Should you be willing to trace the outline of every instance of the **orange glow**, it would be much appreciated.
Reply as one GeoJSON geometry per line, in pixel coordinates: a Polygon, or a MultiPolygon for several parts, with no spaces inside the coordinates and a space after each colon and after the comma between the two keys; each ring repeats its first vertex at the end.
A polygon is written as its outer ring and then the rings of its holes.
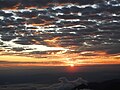
{"type": "Polygon", "coordinates": [[[66,67],[66,71],[71,73],[72,71],[74,73],[80,70],[80,68],[73,66],[71,67],[66,67]]]}
{"type": "Polygon", "coordinates": [[[74,64],[69,65],[72,67],[74,67],[74,64]]]}
{"type": "Polygon", "coordinates": [[[37,10],[37,6],[28,6],[24,8],[27,9],[35,9],[36,8],[37,10]]]}
{"type": "Polygon", "coordinates": [[[34,39],[32,39],[32,44],[34,44],[39,45],[40,43],[40,42],[34,39]]]}
{"type": "Polygon", "coordinates": [[[53,46],[60,47],[58,43],[57,43],[59,38],[61,37],[54,37],[56,38],[45,40],[44,40],[47,44],[48,45],[53,46]]]}
{"type": "Polygon", "coordinates": [[[88,52],[82,53],[80,56],[80,53],[67,53],[64,51],[60,51],[56,52],[52,52],[54,53],[51,52],[46,54],[35,54],[31,55],[29,54],[27,55],[17,56],[13,54],[14,55],[1,55],[0,58],[0,66],[4,65],[7,66],[68,66],[72,67],[84,65],[91,65],[108,64],[120,64],[120,57],[119,59],[120,55],[119,54],[115,55],[110,55],[103,52],[91,52],[92,54],[96,54],[95,56],[91,56],[86,54],[88,52]],[[84,55],[85,54],[87,55],[84,55]],[[4,62],[6,63],[3,63],[4,62]]]}

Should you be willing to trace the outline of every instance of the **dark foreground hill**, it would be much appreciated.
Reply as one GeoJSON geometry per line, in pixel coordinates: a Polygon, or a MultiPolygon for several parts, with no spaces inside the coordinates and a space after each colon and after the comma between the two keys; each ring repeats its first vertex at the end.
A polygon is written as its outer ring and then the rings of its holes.
{"type": "Polygon", "coordinates": [[[120,90],[120,79],[113,79],[115,80],[110,80],[104,81],[99,83],[95,82],[88,83],[88,85],[84,85],[84,84],[78,86],[73,89],[74,90],[88,89],[93,90],[120,90]]]}
{"type": "Polygon", "coordinates": [[[107,80],[102,82],[88,82],[87,84],[86,80],[85,80],[81,78],[76,79],[78,80],[70,81],[66,78],[62,78],[64,77],[60,78],[59,77],[59,81],[61,81],[60,83],[56,83],[49,86],[50,85],[45,85],[37,83],[35,84],[31,83],[21,84],[23,83],[19,84],[12,84],[0,85],[0,90],[120,90],[120,79],[107,80]]]}

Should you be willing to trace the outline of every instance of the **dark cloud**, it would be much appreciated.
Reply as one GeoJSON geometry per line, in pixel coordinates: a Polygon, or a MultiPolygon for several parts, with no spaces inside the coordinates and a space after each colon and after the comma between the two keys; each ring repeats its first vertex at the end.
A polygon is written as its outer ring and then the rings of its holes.
{"type": "Polygon", "coordinates": [[[87,49],[85,50],[94,51],[104,51],[109,54],[119,54],[120,52],[120,44],[112,44],[114,45],[110,44],[112,45],[97,45],[87,49]]]}
{"type": "MultiPolygon", "coordinates": [[[[3,47],[7,45],[4,45],[4,41],[9,41],[9,42],[15,39],[12,43],[23,45],[44,45],[52,47],[60,47],[67,48],[71,49],[73,47],[77,47],[74,49],[78,52],[89,51],[104,51],[108,53],[109,54],[116,54],[120,52],[119,48],[120,42],[120,34],[119,27],[120,29],[119,14],[119,2],[118,0],[114,1],[109,1],[109,3],[106,2],[102,0],[63,0],[54,0],[56,1],[50,0],[19,0],[2,0],[4,1],[0,1],[4,6],[0,6],[3,7],[8,7],[8,8],[16,6],[14,5],[18,5],[18,7],[24,8],[30,6],[35,9],[29,9],[31,8],[20,10],[9,10],[11,11],[4,10],[0,10],[0,22],[1,26],[0,28],[1,42],[3,47]],[[57,7],[57,3],[56,6],[48,5],[52,2],[56,2],[63,3],[61,7],[57,7]],[[71,4],[66,4],[66,2],[72,2],[72,6],[71,4]],[[80,4],[81,4],[90,4],[85,6],[83,5],[78,5],[80,4]],[[41,6],[46,6],[43,8],[39,6],[41,6]],[[95,3],[95,5],[89,5],[92,4],[95,3]],[[38,8],[34,8],[35,7],[39,7],[39,10],[38,8]],[[80,3],[76,4],[75,2],[80,3]],[[6,4],[5,6],[4,4],[5,2],[6,4]],[[11,3],[10,5],[8,4],[11,3]]],[[[25,50],[25,48],[21,48],[13,47],[10,49],[16,51],[21,51],[25,50]]],[[[30,53],[34,53],[38,54],[42,52],[37,51],[34,52],[34,51],[30,53]]],[[[94,54],[88,53],[87,56],[94,56],[94,54]]]]}
{"type": "Polygon", "coordinates": [[[0,0],[0,9],[5,8],[9,8],[14,6],[18,3],[14,0],[0,0]]]}
{"type": "Polygon", "coordinates": [[[19,8],[30,6],[38,6],[38,7],[46,5],[50,3],[73,3],[86,4],[93,4],[97,2],[102,2],[102,0],[1,0],[0,3],[0,5],[1,3],[0,8],[8,8],[13,7],[18,4],[20,4],[19,8]]]}
{"type": "Polygon", "coordinates": [[[120,54],[120,45],[115,45],[117,46],[112,47],[109,49],[107,51],[108,54],[120,54]]]}

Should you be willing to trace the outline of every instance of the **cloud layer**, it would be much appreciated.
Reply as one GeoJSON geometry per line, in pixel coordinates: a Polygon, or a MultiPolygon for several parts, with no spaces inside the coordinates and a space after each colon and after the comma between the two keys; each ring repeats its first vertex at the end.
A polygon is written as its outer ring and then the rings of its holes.
{"type": "MultiPolygon", "coordinates": [[[[78,57],[75,61],[77,61],[77,59],[82,59],[91,58],[101,57],[101,52],[103,52],[106,58],[107,54],[111,58],[117,57],[118,61],[119,59],[120,47],[120,19],[119,21],[120,15],[120,1],[118,0],[110,0],[106,1],[98,0],[79,0],[81,1],[75,0],[69,0],[71,1],[65,0],[50,0],[52,1],[44,0],[45,1],[37,0],[1,0],[0,2],[1,4],[0,9],[1,7],[0,14],[0,45],[1,55],[5,55],[14,54],[20,55],[40,58],[43,55],[48,58],[51,56],[52,57],[60,56],[68,55],[68,57],[66,56],[66,60],[72,53],[78,57]],[[83,58],[78,58],[81,56],[83,58]]],[[[70,57],[72,58],[68,61],[73,60],[70,62],[74,61],[74,57],[70,57]]],[[[106,59],[101,59],[104,60],[106,59]]],[[[109,59],[112,60],[114,59],[109,59]]]]}

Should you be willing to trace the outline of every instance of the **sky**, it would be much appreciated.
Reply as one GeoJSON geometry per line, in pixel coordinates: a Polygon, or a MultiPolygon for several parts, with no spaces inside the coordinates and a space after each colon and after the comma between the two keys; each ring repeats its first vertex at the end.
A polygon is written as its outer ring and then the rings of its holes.
{"type": "Polygon", "coordinates": [[[111,64],[120,64],[120,22],[119,18],[120,18],[120,0],[103,0],[105,1],[99,0],[73,0],[67,1],[69,0],[33,0],[0,0],[0,67],[24,66],[72,66],[70,67],[77,66],[88,65],[111,64]]]}

